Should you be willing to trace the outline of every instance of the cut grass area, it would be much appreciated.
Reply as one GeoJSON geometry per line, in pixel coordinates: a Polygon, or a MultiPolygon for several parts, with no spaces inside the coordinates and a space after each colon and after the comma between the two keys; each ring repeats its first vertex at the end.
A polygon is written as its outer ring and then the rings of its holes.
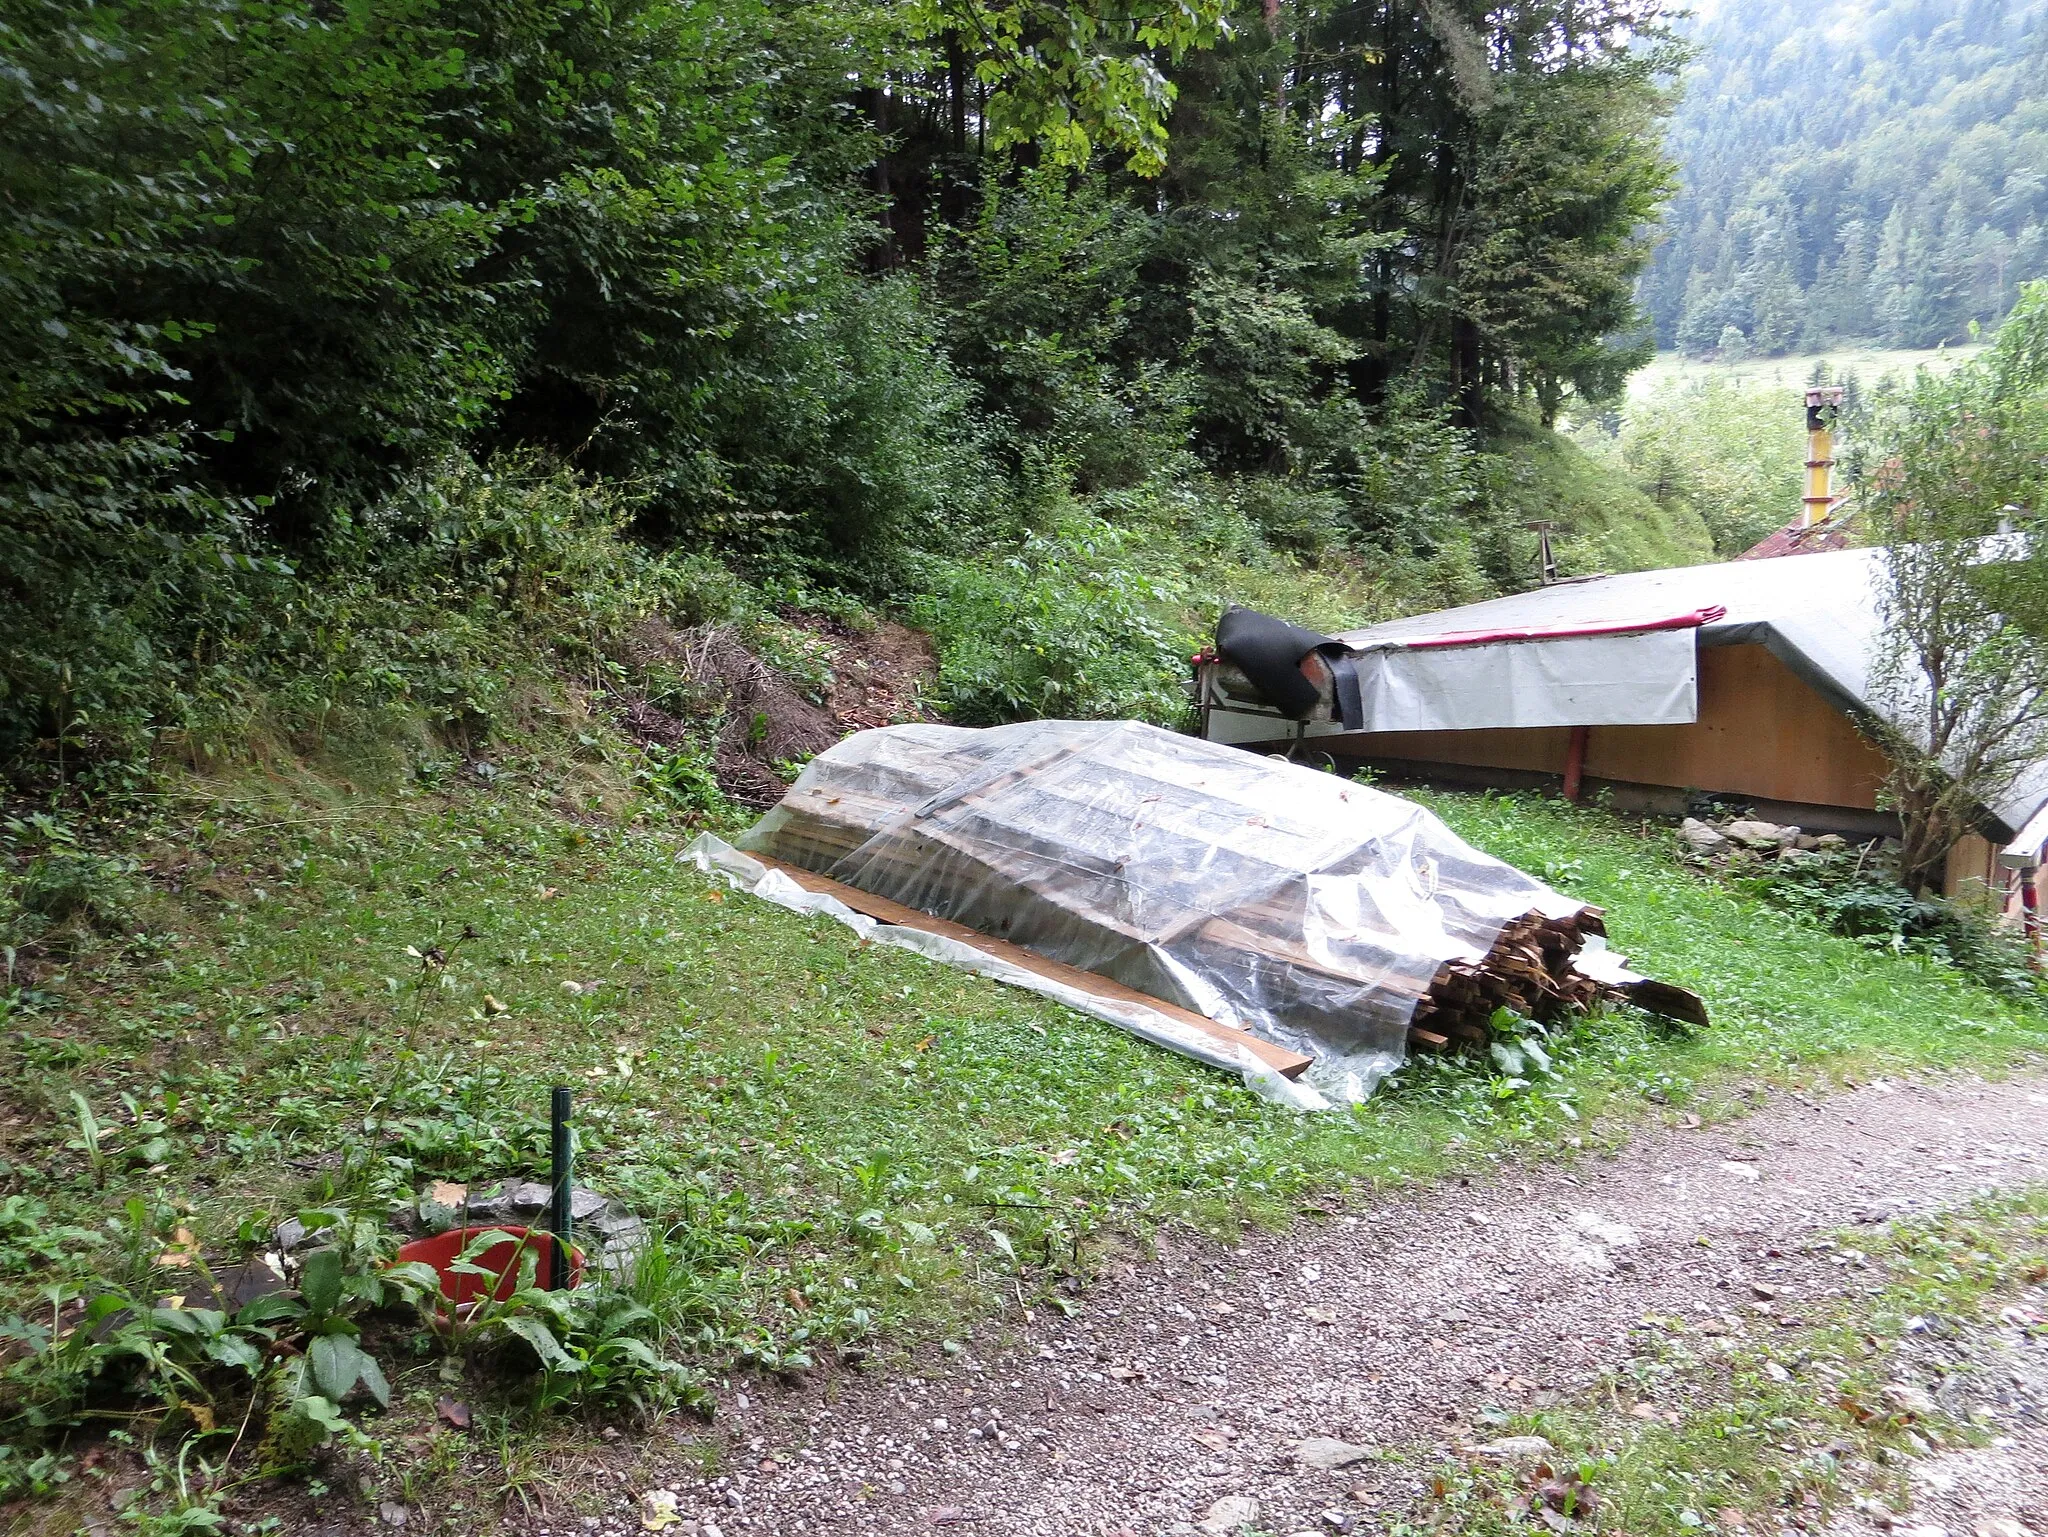
{"type": "MultiPolygon", "coordinates": [[[[1819,1529],[1853,1498],[1875,1511],[1904,1512],[1910,1462],[1938,1448],[1986,1444],[1998,1430],[1988,1406],[2011,1371],[1991,1346],[1993,1304],[2048,1279],[2048,1186],[1976,1202],[1961,1210],[1819,1244],[1848,1277],[1882,1276],[1874,1295],[1825,1303],[1821,1317],[1790,1331],[1764,1320],[1754,1332],[1724,1322],[1646,1315],[1632,1335],[1632,1357],[1594,1402],[1494,1420],[1493,1435],[1538,1434],[1553,1445],[1540,1466],[1447,1460],[1430,1468],[1432,1496],[1414,1520],[1395,1523],[1395,1534],[1449,1530],[1478,1537],[1530,1530],[1531,1509],[1566,1507],[1598,1529],[1661,1537],[1708,1531],[1819,1529]],[[1937,1401],[1920,1381],[1930,1370],[1953,1384],[1937,1401]],[[1942,1341],[1936,1361],[1915,1359],[1915,1338],[1942,1341]]],[[[2012,1348],[2048,1327],[2007,1317],[2003,1347],[2012,1348]]]]}
{"type": "MultiPolygon", "coordinates": [[[[1685,1036],[1627,1011],[1586,1020],[1551,1041],[1556,1072],[1529,1082],[1424,1060],[1360,1110],[1305,1117],[1264,1103],[1228,1079],[1052,1005],[731,893],[676,862],[683,830],[565,807],[544,762],[505,758],[490,785],[365,799],[221,796],[142,840],[154,886],[128,935],[8,998],[11,1074],[0,1254],[0,1310],[61,1319],[65,1295],[153,1295],[175,1281],[152,1261],[195,1242],[223,1260],[262,1245],[276,1217],[335,1204],[381,1220],[430,1178],[483,1182],[544,1167],[548,1087],[576,1087],[583,1177],[655,1223],[670,1265],[655,1304],[665,1348],[706,1368],[800,1369],[834,1349],[906,1346],[979,1327],[1021,1305],[1074,1309],[1105,1251],[1173,1221],[1224,1235],[1363,1188],[1516,1155],[1616,1142],[1643,1113],[1719,1115],[1759,1084],[1938,1066],[1997,1070],[2048,1046],[2042,1014],[1980,990],[1939,964],[1834,939],[1712,884],[1675,861],[1668,832],[1534,799],[1435,794],[1424,798],[1473,841],[1608,909],[1616,943],[1646,968],[1705,994],[1717,1024],[1685,1036]]],[[[390,1368],[402,1413],[427,1420],[446,1381],[429,1339],[399,1336],[390,1368]]],[[[464,1390],[517,1452],[531,1411],[505,1380],[472,1377],[464,1390]]]]}
{"type": "MultiPolygon", "coordinates": [[[[1668,383],[1694,383],[1717,380],[1743,388],[1803,392],[1817,364],[1827,362],[1837,383],[1846,374],[1855,373],[1867,390],[1887,378],[1903,385],[1922,366],[1941,372],[1974,358],[1984,350],[1980,343],[1931,349],[1889,349],[1847,345],[1779,357],[1724,360],[1694,359],[1675,352],[1664,352],[1628,378],[1629,396],[1646,397],[1668,383]]],[[[1798,411],[1796,397],[1789,409],[1798,411]]]]}

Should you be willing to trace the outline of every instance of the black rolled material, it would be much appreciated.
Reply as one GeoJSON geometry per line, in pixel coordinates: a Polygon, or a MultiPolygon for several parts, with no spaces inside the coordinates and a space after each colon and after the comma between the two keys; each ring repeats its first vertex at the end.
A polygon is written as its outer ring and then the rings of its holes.
{"type": "Polygon", "coordinates": [[[1239,668],[1266,699],[1287,716],[1304,720],[1318,704],[1319,691],[1299,669],[1304,657],[1320,652],[1329,663],[1333,674],[1336,714],[1346,730],[1361,730],[1364,716],[1356,660],[1344,643],[1242,606],[1231,606],[1219,619],[1216,635],[1216,651],[1239,668]]]}
{"type": "Polygon", "coordinates": [[[1356,658],[1346,649],[1334,644],[1322,650],[1330,664],[1333,675],[1336,712],[1345,731],[1363,730],[1364,718],[1361,681],[1356,658]]]}
{"type": "Polygon", "coordinates": [[[1285,714],[1300,720],[1317,705],[1318,689],[1298,669],[1303,657],[1329,643],[1329,638],[1268,615],[1234,605],[1219,618],[1216,636],[1217,652],[1240,668],[1260,693],[1285,714]]]}

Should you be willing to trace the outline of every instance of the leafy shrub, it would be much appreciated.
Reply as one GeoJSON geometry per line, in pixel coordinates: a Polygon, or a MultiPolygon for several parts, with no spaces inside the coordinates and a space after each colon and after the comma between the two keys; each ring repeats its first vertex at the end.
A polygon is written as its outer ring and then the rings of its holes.
{"type": "Polygon", "coordinates": [[[1738,877],[1736,883],[1775,906],[1799,913],[1835,933],[1878,947],[1910,950],[1941,960],[1993,990],[2021,997],[2038,996],[2040,984],[2025,937],[1985,913],[1938,898],[1918,897],[1897,883],[1869,871],[1866,860],[1850,852],[1815,852],[1793,863],[1772,863],[1760,873],[1738,877]]]}
{"type": "Polygon", "coordinates": [[[29,1427],[63,1426],[143,1398],[170,1410],[205,1409],[236,1393],[270,1395],[274,1414],[297,1413],[323,1425],[337,1425],[339,1405],[359,1388],[384,1403],[390,1390],[378,1362],[360,1344],[362,1316],[394,1302],[416,1300],[439,1285],[431,1269],[420,1265],[387,1265],[384,1247],[345,1227],[342,1240],[311,1251],[301,1264],[297,1290],[278,1290],[234,1306],[188,1234],[167,1221],[165,1212],[133,1198],[111,1226],[119,1245],[112,1258],[117,1271],[134,1277],[86,1295],[75,1323],[61,1331],[23,1317],[8,1319],[0,1332],[14,1347],[0,1381],[0,1428],[15,1420],[29,1427]],[[161,1277],[148,1274],[156,1253],[168,1244],[191,1283],[188,1295],[212,1296],[218,1305],[172,1305],[160,1299],[161,1277]]]}
{"type": "Polygon", "coordinates": [[[1014,179],[988,177],[975,219],[941,265],[940,286],[950,301],[946,335],[961,371],[973,382],[998,434],[993,445],[1024,478],[1092,490],[1137,486],[1170,465],[1185,463],[1189,404],[1184,383],[1166,359],[1136,357],[1130,343],[1131,305],[1147,250],[1143,218],[1099,176],[1074,177],[1046,166],[1014,179]]]}
{"type": "Polygon", "coordinates": [[[526,1286],[488,1314],[479,1334],[517,1340],[530,1351],[539,1371],[531,1402],[540,1410],[631,1408],[646,1416],[681,1401],[698,1410],[708,1409],[714,1401],[696,1373],[683,1363],[661,1354],[651,1341],[661,1330],[656,1314],[625,1291],[606,1286],[589,1285],[557,1292],[526,1286]]]}
{"type": "Polygon", "coordinates": [[[92,1229],[62,1223],[50,1224],[48,1207],[42,1202],[17,1192],[0,1200],[0,1277],[14,1275],[63,1260],[72,1253],[99,1245],[105,1236],[92,1229]]]}
{"type": "Polygon", "coordinates": [[[113,932],[128,926],[139,893],[136,862],[127,856],[84,848],[69,822],[41,813],[0,822],[0,921],[0,944],[16,947],[35,941],[51,942],[55,934],[66,929],[81,933],[113,932]]]}
{"type": "Polygon", "coordinates": [[[1129,537],[1103,521],[1076,512],[1064,516],[1049,533],[1028,535],[1017,550],[973,560],[931,559],[921,572],[929,593],[911,603],[912,620],[932,634],[940,660],[939,692],[957,721],[978,725],[1031,717],[1144,719],[1164,724],[1178,720],[1188,707],[1182,683],[1194,641],[1162,616],[1171,596],[1129,559],[1129,537]]]}
{"type": "Polygon", "coordinates": [[[259,725],[281,731],[312,752],[419,717],[472,742],[487,733],[521,673],[552,663],[591,669],[615,635],[654,608],[704,600],[704,564],[666,561],[624,537],[636,502],[526,454],[486,464],[458,456],[408,481],[371,508],[335,519],[326,553],[300,567],[271,554],[192,564],[167,591],[179,601],[153,606],[165,563],[138,549],[134,560],[93,565],[90,604],[116,606],[140,627],[77,643],[66,627],[24,637],[0,668],[0,735],[24,751],[10,766],[17,777],[60,770],[85,788],[118,788],[146,777],[155,754],[170,750],[198,762],[243,743],[259,725]],[[59,719],[71,723],[37,750],[36,739],[59,719]]]}
{"type": "Polygon", "coordinates": [[[1319,489],[1301,479],[1260,476],[1246,478],[1232,487],[1232,502],[1270,548],[1307,558],[1325,555],[1340,539],[1344,525],[1345,503],[1340,494],[1328,489],[1319,489]]]}
{"type": "MultiPolygon", "coordinates": [[[[217,1276],[190,1235],[163,1209],[132,1199],[103,1235],[47,1228],[41,1208],[13,1197],[0,1211],[0,1257],[18,1243],[45,1259],[84,1239],[102,1244],[110,1276],[82,1294],[58,1286],[46,1295],[81,1304],[64,1329],[22,1315],[0,1321],[0,1433],[13,1442],[0,1466],[0,1489],[48,1486],[62,1471],[37,1449],[48,1433],[100,1416],[131,1417],[138,1402],[187,1419],[205,1434],[235,1415],[261,1416],[261,1463],[272,1474],[300,1469],[335,1438],[364,1443],[342,1412],[357,1397],[387,1406],[393,1393],[371,1334],[388,1344],[395,1320],[411,1312],[458,1355],[518,1366],[534,1409],[601,1408],[654,1412],[680,1402],[702,1409],[710,1403],[697,1375],[669,1353],[681,1332],[632,1291],[592,1277],[576,1289],[555,1293],[540,1284],[537,1252],[523,1246],[511,1296],[483,1300],[463,1317],[448,1312],[437,1273],[425,1264],[391,1264],[392,1237],[371,1221],[324,1209],[297,1213],[319,1239],[297,1264],[294,1285],[236,1304],[232,1276],[217,1276]],[[160,1297],[169,1259],[187,1281],[183,1302],[160,1297]]],[[[454,1272],[498,1279],[476,1261],[511,1235],[490,1230],[477,1235],[454,1263],[454,1272]]],[[[244,1225],[245,1240],[268,1232],[260,1215],[244,1225]]]]}
{"type": "Polygon", "coordinates": [[[1459,529],[1464,518],[1484,506],[1486,494],[1485,464],[1468,433],[1452,424],[1448,409],[1431,407],[1418,391],[1397,396],[1376,423],[1360,425],[1331,465],[1331,479],[1345,499],[1349,523],[1360,542],[1396,555],[1415,554],[1426,558],[1459,529]]]}
{"type": "Polygon", "coordinates": [[[707,753],[687,747],[672,748],[649,747],[634,774],[635,783],[661,807],[694,820],[717,819],[732,809],[715,776],[713,761],[707,753]]]}
{"type": "Polygon", "coordinates": [[[871,282],[842,277],[826,285],[812,323],[763,338],[762,387],[728,427],[721,450],[733,514],[702,515],[693,526],[669,518],[651,530],[665,543],[680,535],[715,534],[769,577],[793,572],[812,581],[881,591],[902,579],[902,558],[909,549],[943,547],[985,507],[992,473],[984,455],[986,427],[971,411],[971,391],[940,345],[938,325],[912,279],[900,275],[871,282]]]}
{"type": "Polygon", "coordinates": [[[1196,421],[1212,465],[1298,471],[1320,469],[1335,448],[1361,433],[1364,418],[1349,394],[1330,390],[1332,372],[1358,355],[1354,343],[1317,322],[1301,294],[1269,284],[1209,274],[1197,283],[1191,295],[1193,346],[1199,364],[1195,394],[1196,421]]]}

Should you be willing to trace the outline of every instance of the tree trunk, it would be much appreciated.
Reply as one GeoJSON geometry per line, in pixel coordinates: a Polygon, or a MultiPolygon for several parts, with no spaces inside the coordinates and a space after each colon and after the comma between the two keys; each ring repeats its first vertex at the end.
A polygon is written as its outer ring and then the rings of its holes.
{"type": "MultiPolygon", "coordinates": [[[[1277,43],[1281,35],[1281,0],[1263,0],[1263,15],[1269,37],[1277,43]]],[[[1284,113],[1286,104],[1287,82],[1287,70],[1284,60],[1278,68],[1274,92],[1274,106],[1277,112],[1284,113]]]]}
{"type": "Polygon", "coordinates": [[[1480,329],[1476,321],[1462,313],[1454,313],[1452,321],[1452,370],[1454,384],[1458,392],[1460,425],[1475,433],[1482,428],[1485,390],[1482,362],[1480,329]]]}
{"type": "Polygon", "coordinates": [[[1901,825],[1900,883],[1917,895],[1942,895],[1945,885],[1948,855],[1964,829],[1954,826],[1937,793],[1925,788],[1908,788],[1898,794],[1897,809],[1901,825]]]}
{"type": "Polygon", "coordinates": [[[900,258],[894,190],[888,142],[890,128],[888,95],[885,89],[875,88],[867,92],[869,113],[875,125],[881,148],[870,171],[870,185],[881,201],[879,220],[883,236],[869,251],[868,264],[872,271],[885,272],[897,266],[900,258]]]}
{"type": "Polygon", "coordinates": [[[965,61],[958,32],[950,32],[947,37],[947,66],[952,148],[956,154],[965,154],[967,113],[965,61]]]}

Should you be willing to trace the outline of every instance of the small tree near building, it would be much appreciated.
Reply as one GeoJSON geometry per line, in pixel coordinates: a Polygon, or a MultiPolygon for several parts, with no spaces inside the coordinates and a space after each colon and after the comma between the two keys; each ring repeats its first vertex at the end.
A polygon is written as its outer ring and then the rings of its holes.
{"type": "Polygon", "coordinates": [[[2048,528],[2041,520],[2048,511],[2048,283],[2032,284],[1984,357],[1943,376],[1924,371],[1879,429],[1880,445],[1863,492],[1866,529],[1887,541],[1878,596],[1885,640],[1873,664],[1873,699],[1882,714],[1865,728],[1893,763],[1884,798],[1901,819],[1902,878],[1914,890],[1940,890],[1950,850],[2028,771],[2048,758],[2048,528]]]}

